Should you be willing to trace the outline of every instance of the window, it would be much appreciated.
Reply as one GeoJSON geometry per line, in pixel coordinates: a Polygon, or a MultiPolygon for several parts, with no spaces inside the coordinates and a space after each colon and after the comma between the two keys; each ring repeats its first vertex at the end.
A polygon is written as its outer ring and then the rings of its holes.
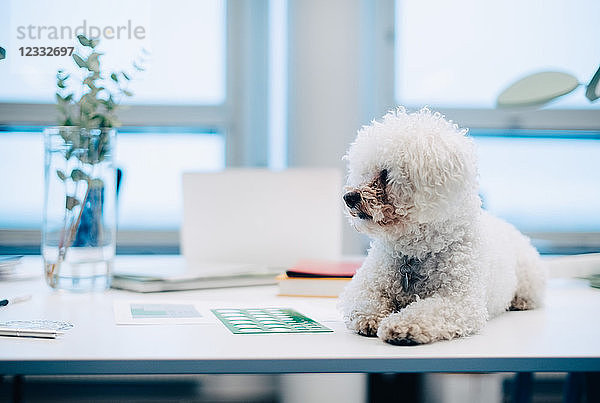
{"type": "Polygon", "coordinates": [[[0,66],[0,89],[0,102],[54,103],[56,70],[74,71],[71,57],[22,57],[20,47],[67,47],[76,44],[75,34],[84,32],[88,36],[100,36],[99,51],[106,53],[101,58],[105,71],[122,70],[132,72],[132,62],[143,57],[146,71],[137,75],[130,85],[136,96],[131,101],[136,104],[173,104],[218,105],[225,101],[226,8],[223,0],[198,1],[184,0],[163,1],[159,0],[111,0],[103,1],[101,7],[93,7],[88,3],[71,0],[44,2],[33,0],[11,0],[8,5],[8,11],[0,14],[0,39],[7,51],[7,58],[0,66]]]}
{"type": "MultiPolygon", "coordinates": [[[[181,173],[185,171],[211,171],[223,169],[225,164],[224,138],[217,133],[205,133],[189,128],[125,128],[120,129],[117,137],[115,165],[124,171],[119,196],[119,205],[118,225],[121,230],[178,230],[180,224],[181,188],[181,173]]],[[[40,127],[21,127],[13,131],[0,132],[0,159],[2,166],[0,173],[0,189],[4,190],[0,199],[0,228],[11,229],[41,229],[43,198],[44,145],[40,127]]]]}
{"type": "Polygon", "coordinates": [[[560,1],[524,1],[514,0],[483,2],[475,0],[444,1],[428,0],[423,1],[395,0],[395,102],[413,108],[429,105],[464,127],[469,127],[478,149],[481,194],[486,208],[536,238],[534,243],[545,252],[575,252],[600,250],[600,222],[596,210],[600,203],[598,187],[600,180],[600,102],[590,103],[585,97],[583,87],[542,109],[500,110],[495,108],[496,98],[503,89],[523,76],[540,71],[553,70],[571,73],[586,85],[597,69],[600,59],[595,38],[600,37],[600,25],[596,24],[600,11],[600,3],[594,0],[560,1]]]}
{"type": "Polygon", "coordinates": [[[600,217],[597,213],[597,209],[600,204],[600,187],[593,185],[600,183],[600,132],[582,132],[568,135],[561,132],[533,131],[529,130],[501,132],[474,130],[470,133],[474,138],[477,147],[479,160],[480,190],[485,207],[493,213],[505,218],[525,231],[532,232],[600,232],[600,217]]]}
{"type": "Polygon", "coordinates": [[[41,132],[45,126],[55,124],[56,115],[54,101],[56,70],[74,65],[70,57],[28,57],[20,55],[19,47],[70,46],[77,40],[66,37],[84,31],[91,37],[100,32],[100,51],[105,52],[102,61],[107,70],[130,70],[134,58],[146,71],[136,74],[130,88],[134,94],[119,113],[122,124],[117,137],[117,164],[124,172],[119,201],[119,251],[135,251],[134,245],[160,245],[168,247],[145,249],[155,251],[176,251],[181,214],[181,172],[188,170],[218,170],[230,165],[255,165],[285,168],[285,73],[286,1],[246,2],[219,0],[175,0],[168,2],[156,0],[106,0],[100,8],[75,0],[41,2],[30,0],[7,0],[0,15],[0,45],[7,50],[7,58],[0,63],[0,185],[4,194],[0,199],[0,252],[14,249],[1,249],[6,240],[18,246],[38,244],[43,200],[43,144],[41,132]]]}
{"type": "MultiPolygon", "coordinates": [[[[463,0],[448,2],[433,0],[416,1],[398,0],[396,4],[396,79],[395,94],[398,102],[409,105],[426,104],[439,107],[466,108],[494,108],[497,95],[508,85],[527,74],[545,70],[555,70],[569,72],[585,83],[589,82],[600,62],[595,38],[600,37],[600,25],[596,22],[600,11],[600,3],[594,0],[565,1],[561,0],[527,1],[513,0],[493,1],[463,0]]],[[[590,104],[580,91],[565,98],[552,107],[559,108],[571,108],[600,109],[600,103],[590,104]]]]}

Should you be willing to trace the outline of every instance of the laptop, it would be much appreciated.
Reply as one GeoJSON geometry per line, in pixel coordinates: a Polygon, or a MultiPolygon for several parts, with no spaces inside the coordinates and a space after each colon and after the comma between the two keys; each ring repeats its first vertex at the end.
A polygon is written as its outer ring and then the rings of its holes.
{"type": "Polygon", "coordinates": [[[274,267],[290,267],[298,261],[307,259],[324,260],[339,260],[341,256],[342,202],[342,176],[337,169],[292,169],[281,171],[271,171],[264,169],[229,169],[221,172],[209,173],[188,172],[183,174],[183,221],[180,235],[181,246],[188,268],[203,267],[211,263],[225,263],[262,265],[274,267]]]}

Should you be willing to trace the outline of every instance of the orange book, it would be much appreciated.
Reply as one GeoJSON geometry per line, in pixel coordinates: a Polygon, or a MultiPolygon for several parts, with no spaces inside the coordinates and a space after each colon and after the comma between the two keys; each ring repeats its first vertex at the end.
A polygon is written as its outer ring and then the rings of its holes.
{"type": "Polygon", "coordinates": [[[276,277],[279,288],[279,295],[286,296],[321,297],[338,297],[344,288],[350,281],[351,277],[290,277],[284,273],[276,277]]]}
{"type": "Polygon", "coordinates": [[[288,277],[333,278],[350,278],[355,274],[357,269],[362,265],[362,261],[330,261],[304,260],[299,262],[293,267],[287,270],[286,273],[288,277]]]}

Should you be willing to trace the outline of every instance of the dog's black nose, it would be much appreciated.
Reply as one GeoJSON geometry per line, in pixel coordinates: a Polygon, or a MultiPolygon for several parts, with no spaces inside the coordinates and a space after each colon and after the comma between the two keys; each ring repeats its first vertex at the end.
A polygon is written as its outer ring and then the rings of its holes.
{"type": "Polygon", "coordinates": [[[355,191],[352,191],[345,194],[344,194],[343,198],[346,204],[349,208],[353,208],[360,203],[361,199],[361,197],[359,193],[355,191]]]}

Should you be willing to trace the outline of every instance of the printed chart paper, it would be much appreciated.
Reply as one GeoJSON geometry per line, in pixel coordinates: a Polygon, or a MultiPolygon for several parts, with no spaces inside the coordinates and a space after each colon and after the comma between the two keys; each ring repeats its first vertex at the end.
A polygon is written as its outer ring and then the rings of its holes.
{"type": "Polygon", "coordinates": [[[172,301],[150,300],[118,300],[114,302],[114,311],[115,321],[117,325],[136,324],[197,324],[214,322],[213,316],[208,309],[196,301],[172,301]]]}

